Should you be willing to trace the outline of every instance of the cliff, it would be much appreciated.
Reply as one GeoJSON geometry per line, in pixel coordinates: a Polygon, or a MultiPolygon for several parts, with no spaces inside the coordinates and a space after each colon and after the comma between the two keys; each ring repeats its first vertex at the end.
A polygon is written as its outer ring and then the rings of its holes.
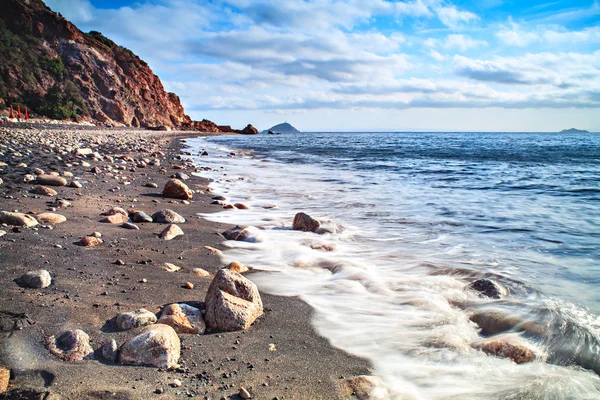
{"type": "Polygon", "coordinates": [[[177,95],[166,92],[160,80],[145,62],[128,49],[118,45],[98,32],[84,33],[60,15],[53,12],[40,0],[3,0],[0,16],[0,106],[11,104],[26,106],[39,114],[58,119],[90,120],[128,126],[179,126],[191,123],[177,95]]]}

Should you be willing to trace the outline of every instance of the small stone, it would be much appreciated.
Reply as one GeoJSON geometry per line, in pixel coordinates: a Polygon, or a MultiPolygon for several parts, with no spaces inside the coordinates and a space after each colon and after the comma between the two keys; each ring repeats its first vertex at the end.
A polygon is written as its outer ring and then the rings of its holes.
{"type": "Polygon", "coordinates": [[[251,399],[252,397],[248,391],[243,387],[241,387],[239,391],[239,396],[243,399],[248,400],[246,399],[251,399]]]}
{"type": "Polygon", "coordinates": [[[34,217],[27,214],[12,212],[2,211],[0,214],[0,223],[4,223],[8,225],[32,227],[38,225],[38,221],[34,217]]]}
{"type": "Polygon", "coordinates": [[[55,190],[50,188],[46,186],[38,186],[32,190],[31,193],[39,195],[48,196],[55,196],[58,194],[55,190]]]}
{"type": "Polygon", "coordinates": [[[90,148],[79,148],[75,150],[74,155],[78,157],[84,157],[92,154],[93,152],[94,151],[90,148]]]}
{"type": "Polygon", "coordinates": [[[180,356],[180,341],[174,329],[168,325],[160,324],[155,324],[148,327],[140,334],[127,341],[121,348],[119,358],[120,362],[124,364],[147,365],[162,368],[169,368],[176,367],[180,356]]]}
{"type": "Polygon", "coordinates": [[[36,216],[39,223],[46,224],[58,224],[63,223],[67,221],[66,217],[60,214],[53,213],[47,212],[49,213],[43,213],[39,214],[36,216]]]}
{"type": "Polygon", "coordinates": [[[96,232],[93,232],[91,236],[98,238],[102,237],[102,234],[100,232],[94,231],[96,232]]]}
{"type": "Polygon", "coordinates": [[[75,175],[72,172],[68,171],[63,171],[62,176],[66,178],[71,178],[75,175]]]}
{"type": "Polygon", "coordinates": [[[113,339],[109,339],[102,345],[101,349],[101,353],[104,359],[109,360],[107,361],[115,362],[117,358],[118,351],[118,347],[117,342],[113,339]]]}
{"type": "Polygon", "coordinates": [[[46,174],[42,175],[38,175],[35,182],[41,185],[56,186],[64,186],[67,184],[67,180],[65,178],[58,176],[49,174],[46,174]]]}
{"type": "Polygon", "coordinates": [[[174,379],[171,384],[174,387],[181,387],[182,385],[182,381],[178,379],[174,379]]]}
{"type": "Polygon", "coordinates": [[[82,238],[81,238],[79,242],[78,241],[79,245],[86,247],[92,247],[97,246],[103,243],[102,239],[98,237],[92,236],[86,236],[82,238]]]}
{"type": "Polygon", "coordinates": [[[246,226],[235,226],[226,231],[222,233],[223,237],[229,240],[241,241],[254,242],[260,242],[263,240],[262,235],[259,229],[253,226],[246,226]]]}
{"type": "Polygon", "coordinates": [[[184,233],[182,230],[178,225],[174,224],[169,224],[158,236],[164,240],[171,240],[179,236],[184,235],[184,233]]]}
{"type": "Polygon", "coordinates": [[[234,206],[238,209],[243,209],[245,210],[250,209],[250,206],[247,205],[243,203],[235,203],[234,206]]]}
{"type": "Polygon", "coordinates": [[[474,347],[481,350],[486,353],[498,357],[512,359],[517,364],[521,364],[533,361],[536,357],[534,352],[529,348],[523,344],[517,342],[516,340],[513,342],[499,338],[495,338],[490,340],[475,344],[474,347]]]}
{"type": "Polygon", "coordinates": [[[182,269],[178,266],[174,264],[168,263],[164,263],[162,267],[165,271],[170,272],[176,272],[182,269]]]}
{"type": "Polygon", "coordinates": [[[153,218],[149,215],[141,211],[137,211],[133,213],[132,217],[131,217],[133,222],[138,223],[144,223],[149,222],[149,223],[153,222],[153,218]]]}
{"type": "Polygon", "coordinates": [[[24,174],[23,181],[26,183],[34,181],[36,179],[34,175],[30,174],[26,174],[25,176],[24,174]]]}
{"type": "Polygon", "coordinates": [[[26,273],[19,278],[19,283],[27,287],[32,288],[45,288],[51,285],[52,279],[50,273],[46,270],[34,270],[26,273]]]}
{"type": "Polygon", "coordinates": [[[208,246],[204,246],[204,249],[208,250],[211,254],[219,256],[221,256],[224,254],[221,251],[215,248],[208,246]]]}
{"type": "Polygon", "coordinates": [[[99,221],[103,223],[118,224],[122,224],[126,223],[129,219],[127,215],[125,215],[117,213],[118,214],[109,215],[104,217],[99,221]]]}
{"type": "Polygon", "coordinates": [[[84,186],[78,181],[72,181],[69,186],[73,188],[81,188],[84,186]]]}
{"type": "Polygon", "coordinates": [[[201,268],[193,268],[193,272],[195,276],[200,277],[206,277],[210,276],[210,273],[207,271],[201,268]]]}
{"type": "Polygon", "coordinates": [[[187,289],[193,289],[194,287],[193,283],[192,283],[188,281],[188,283],[187,281],[184,285],[184,287],[187,289]]]}
{"type": "Polygon", "coordinates": [[[69,201],[62,199],[57,199],[54,203],[55,206],[60,208],[64,208],[69,207],[72,205],[69,201]]]}
{"type": "Polygon", "coordinates": [[[47,341],[50,352],[65,361],[77,361],[93,356],[93,350],[89,343],[89,336],[84,331],[77,329],[69,331],[66,331],[56,338],[52,335],[47,341]]]}
{"type": "Polygon", "coordinates": [[[176,303],[168,305],[164,308],[158,321],[158,323],[169,325],[178,333],[204,334],[206,326],[200,309],[188,305],[183,303],[176,303]]]}
{"type": "Polygon", "coordinates": [[[296,214],[293,221],[293,226],[292,226],[294,230],[307,231],[313,232],[320,227],[320,222],[317,220],[306,214],[301,212],[296,214]]]}
{"type": "Polygon", "coordinates": [[[139,227],[132,223],[126,222],[121,225],[122,228],[133,230],[139,230],[139,227]]]}
{"type": "Polygon", "coordinates": [[[116,320],[116,324],[119,329],[123,330],[127,330],[138,327],[149,325],[156,323],[157,319],[155,314],[145,309],[142,308],[137,310],[129,312],[122,313],[117,316],[116,320]]]}
{"type": "Polygon", "coordinates": [[[125,265],[125,262],[123,260],[119,259],[118,258],[115,262],[116,265],[125,265]]]}
{"type": "Polygon", "coordinates": [[[145,184],[145,187],[154,188],[158,188],[158,184],[157,184],[153,182],[149,182],[145,184]]]}
{"type": "Polygon", "coordinates": [[[40,175],[44,175],[45,173],[42,169],[38,168],[33,169],[32,173],[39,176],[40,175]]]}
{"type": "Polygon", "coordinates": [[[240,273],[244,273],[250,270],[249,269],[249,268],[244,265],[243,264],[236,261],[234,261],[227,265],[225,268],[233,272],[240,273]]]}
{"type": "Polygon", "coordinates": [[[505,288],[497,282],[487,278],[483,278],[474,281],[468,285],[468,288],[477,292],[478,292],[480,297],[486,297],[496,299],[500,299],[506,296],[508,293],[507,289],[505,288]]]}
{"type": "Polygon", "coordinates": [[[6,368],[2,367],[0,367],[0,394],[5,393],[8,389],[9,382],[10,378],[10,370],[6,368]]]}
{"type": "Polygon", "coordinates": [[[158,211],[152,215],[153,222],[158,223],[168,224],[175,223],[185,223],[185,219],[180,215],[173,211],[169,209],[163,209],[158,211]]]}
{"type": "Polygon", "coordinates": [[[101,170],[100,168],[96,166],[97,167],[94,167],[89,171],[94,174],[98,174],[102,171],[101,170]]]}

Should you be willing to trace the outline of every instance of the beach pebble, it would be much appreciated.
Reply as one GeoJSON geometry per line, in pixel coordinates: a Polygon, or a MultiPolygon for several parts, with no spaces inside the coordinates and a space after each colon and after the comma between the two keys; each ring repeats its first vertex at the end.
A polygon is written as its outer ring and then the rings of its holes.
{"type": "Polygon", "coordinates": [[[181,180],[188,180],[190,177],[186,174],[182,172],[177,172],[174,174],[174,178],[181,180]]]}
{"type": "Polygon", "coordinates": [[[8,368],[0,367],[0,394],[5,393],[8,389],[8,387],[10,379],[10,371],[8,368]]]}
{"type": "Polygon", "coordinates": [[[255,284],[241,275],[225,269],[218,271],[210,285],[205,299],[206,311],[205,320],[208,326],[212,330],[217,330],[230,331],[245,330],[259,317],[263,314],[263,307],[259,292],[255,284]]]}
{"type": "Polygon", "coordinates": [[[182,381],[178,379],[174,379],[171,384],[172,387],[181,387],[182,385],[182,381]]]}
{"type": "Polygon", "coordinates": [[[192,283],[188,281],[189,282],[185,282],[184,287],[184,288],[189,289],[193,289],[194,287],[193,283],[192,283]]]}
{"type": "Polygon", "coordinates": [[[149,182],[144,185],[145,187],[154,188],[158,188],[158,184],[157,184],[153,182],[149,182]]]}
{"type": "Polygon", "coordinates": [[[101,215],[105,216],[118,215],[122,215],[126,217],[128,217],[128,212],[124,209],[120,207],[113,207],[108,210],[102,213],[101,215]]]}
{"type": "Polygon", "coordinates": [[[103,240],[98,237],[92,236],[84,236],[86,237],[82,237],[78,243],[80,245],[86,247],[92,247],[97,246],[103,243],[103,240]]]}
{"type": "Polygon", "coordinates": [[[40,175],[44,175],[45,173],[42,169],[38,168],[34,168],[32,172],[33,172],[33,174],[38,176],[40,175]]]}
{"type": "Polygon", "coordinates": [[[153,218],[149,215],[141,211],[137,211],[132,214],[131,218],[133,222],[138,223],[144,223],[149,222],[149,223],[153,222],[153,218]]]}
{"type": "Polygon", "coordinates": [[[474,281],[468,285],[468,289],[478,292],[480,297],[486,297],[495,299],[499,299],[504,297],[508,294],[508,290],[497,282],[489,279],[483,278],[474,281]]]}
{"type": "Polygon", "coordinates": [[[78,181],[72,181],[69,185],[70,187],[75,188],[81,188],[84,186],[78,181]]]}
{"type": "Polygon", "coordinates": [[[0,214],[0,223],[4,223],[8,225],[19,226],[32,227],[38,225],[38,221],[34,217],[27,214],[12,212],[2,211],[0,214]]]}
{"type": "Polygon", "coordinates": [[[36,271],[31,271],[24,274],[18,279],[20,284],[27,287],[32,288],[45,288],[51,285],[52,279],[50,273],[46,270],[34,270],[36,271]]]}
{"type": "Polygon", "coordinates": [[[210,276],[210,273],[207,271],[201,268],[193,268],[193,270],[192,271],[195,276],[200,277],[206,277],[210,276]]]}
{"type": "Polygon", "coordinates": [[[241,263],[236,261],[229,263],[225,268],[233,272],[240,273],[244,273],[250,270],[249,269],[249,268],[241,263]]]}
{"type": "Polygon", "coordinates": [[[116,324],[119,329],[123,330],[127,330],[138,327],[154,324],[157,320],[156,315],[148,310],[143,308],[132,311],[119,314],[116,319],[116,324]]]}
{"type": "Polygon", "coordinates": [[[238,209],[241,209],[246,210],[251,208],[251,207],[243,203],[235,203],[234,206],[235,207],[238,209]]]}
{"type": "Polygon", "coordinates": [[[361,375],[359,376],[355,376],[344,380],[340,383],[340,387],[345,398],[357,398],[360,400],[391,398],[381,391],[387,391],[383,387],[381,380],[375,377],[366,375],[361,375]],[[376,390],[378,392],[376,396],[375,395],[376,390]]]}
{"type": "Polygon", "coordinates": [[[93,152],[94,151],[90,148],[79,148],[74,151],[74,155],[78,157],[84,157],[92,154],[93,152]]]}
{"type": "Polygon", "coordinates": [[[166,184],[163,190],[162,195],[165,197],[186,200],[192,199],[193,195],[192,191],[188,187],[186,184],[177,179],[170,179],[166,184]]]}
{"type": "Polygon", "coordinates": [[[62,208],[70,207],[72,205],[71,202],[68,201],[63,199],[57,199],[53,204],[55,207],[62,208]]]}
{"type": "Polygon", "coordinates": [[[181,267],[171,263],[164,263],[161,268],[168,272],[176,272],[182,269],[181,268],[181,267]]]}
{"type": "Polygon", "coordinates": [[[106,360],[113,362],[115,362],[117,358],[118,352],[118,346],[117,342],[113,339],[109,339],[102,345],[101,350],[102,357],[106,360]]]}
{"type": "Polygon", "coordinates": [[[127,215],[120,214],[116,213],[118,214],[114,214],[106,216],[99,220],[103,223],[118,224],[122,224],[126,223],[129,219],[127,215]]]}
{"type": "Polygon", "coordinates": [[[124,364],[146,365],[161,368],[169,368],[178,367],[177,363],[180,357],[180,341],[174,329],[168,325],[160,324],[156,324],[148,327],[141,333],[127,341],[121,348],[119,356],[119,361],[124,364]]]}
{"type": "Polygon", "coordinates": [[[224,254],[219,250],[215,248],[208,246],[204,246],[204,249],[208,250],[212,255],[215,255],[220,256],[224,254]]]}
{"type": "Polygon", "coordinates": [[[64,361],[77,361],[89,358],[93,355],[93,350],[89,343],[89,336],[84,331],[77,329],[64,332],[59,337],[52,336],[47,340],[48,347],[51,353],[57,356],[64,361]]]}
{"type": "MultiPolygon", "coordinates": [[[[71,178],[75,175],[72,172],[68,171],[63,171],[62,176],[66,178],[71,178]]],[[[71,184],[72,186],[72,183],[71,184]]]]}
{"type": "Polygon", "coordinates": [[[27,183],[30,182],[34,181],[36,179],[34,175],[29,174],[25,174],[23,178],[23,182],[27,183]]]}
{"type": "Polygon", "coordinates": [[[240,241],[255,242],[262,242],[263,238],[262,234],[258,228],[251,226],[235,226],[222,233],[223,237],[224,237],[228,240],[240,241]]]}
{"type": "Polygon", "coordinates": [[[163,209],[156,212],[152,215],[153,222],[156,223],[170,224],[171,223],[185,223],[185,218],[173,211],[169,209],[163,209]]]}
{"type": "Polygon", "coordinates": [[[38,175],[35,182],[41,185],[54,186],[64,186],[67,184],[67,180],[65,178],[58,176],[50,174],[44,174],[42,175],[38,175]]]}
{"type": "Polygon", "coordinates": [[[31,193],[46,196],[56,196],[58,193],[53,189],[46,186],[38,186],[32,190],[31,193]]]}
{"type": "Polygon", "coordinates": [[[252,397],[248,391],[248,390],[243,387],[241,387],[238,394],[243,399],[248,400],[246,399],[251,399],[252,397]]]}
{"type": "Polygon", "coordinates": [[[46,213],[42,213],[37,215],[36,217],[39,223],[46,224],[59,224],[67,221],[67,219],[64,215],[48,212],[46,213]]]}
{"type": "Polygon", "coordinates": [[[171,240],[179,236],[184,235],[184,233],[180,227],[178,225],[174,224],[169,224],[159,235],[159,237],[164,240],[171,240]]]}
{"type": "Polygon", "coordinates": [[[321,225],[319,221],[313,218],[307,214],[300,212],[295,215],[292,226],[294,230],[307,231],[313,232],[318,229],[321,225]]]}
{"type": "Polygon", "coordinates": [[[121,225],[122,229],[123,228],[131,230],[139,230],[139,227],[132,223],[126,222],[121,225]]]}
{"type": "Polygon", "coordinates": [[[200,309],[188,305],[183,303],[176,303],[168,305],[164,308],[158,321],[158,323],[169,325],[178,333],[183,333],[202,334],[206,331],[206,326],[200,309]]]}
{"type": "Polygon", "coordinates": [[[210,198],[213,200],[220,201],[224,201],[227,199],[223,196],[219,195],[216,195],[210,198]]]}

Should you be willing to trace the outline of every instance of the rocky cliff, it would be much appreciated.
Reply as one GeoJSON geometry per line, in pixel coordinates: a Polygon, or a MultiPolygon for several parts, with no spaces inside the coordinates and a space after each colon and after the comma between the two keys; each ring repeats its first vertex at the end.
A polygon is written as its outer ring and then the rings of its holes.
{"type": "Polygon", "coordinates": [[[152,71],[146,63],[129,50],[116,44],[98,32],[84,33],[60,15],[53,12],[40,0],[3,0],[0,15],[0,104],[21,104],[42,115],[57,119],[90,120],[128,126],[179,126],[192,123],[186,114],[177,95],[166,92],[159,78],[152,71]]]}

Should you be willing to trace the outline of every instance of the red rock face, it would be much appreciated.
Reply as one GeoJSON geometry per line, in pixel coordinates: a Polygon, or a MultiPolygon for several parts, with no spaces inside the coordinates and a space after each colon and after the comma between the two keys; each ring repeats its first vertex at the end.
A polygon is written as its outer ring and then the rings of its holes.
{"type": "Polygon", "coordinates": [[[143,127],[163,125],[173,127],[190,123],[191,119],[185,113],[178,96],[165,91],[162,83],[146,63],[130,51],[114,43],[100,34],[85,34],[61,16],[53,12],[38,0],[5,0],[0,15],[8,31],[22,39],[26,45],[20,47],[30,59],[20,62],[6,55],[0,55],[0,83],[5,93],[3,98],[24,103],[34,110],[39,109],[48,89],[56,85],[64,90],[68,81],[73,82],[87,108],[87,115],[81,118],[125,126],[138,125],[143,127]],[[52,60],[59,57],[66,69],[63,77],[57,76],[42,60],[52,60]],[[31,60],[37,60],[39,66],[31,67],[31,60]]]}

